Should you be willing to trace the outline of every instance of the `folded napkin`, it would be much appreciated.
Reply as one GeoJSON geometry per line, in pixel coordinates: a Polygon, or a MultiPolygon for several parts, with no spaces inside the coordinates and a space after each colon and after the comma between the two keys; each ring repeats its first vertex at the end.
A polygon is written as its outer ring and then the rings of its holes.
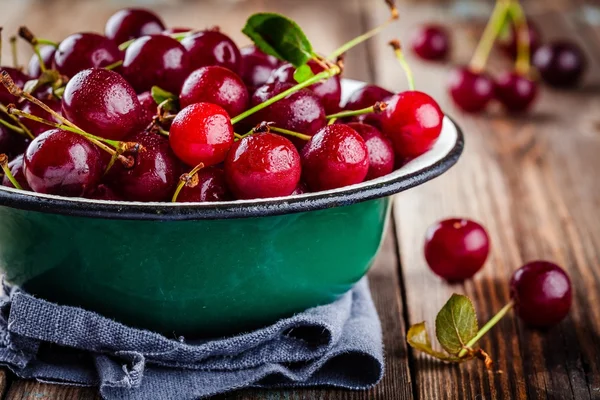
{"type": "Polygon", "coordinates": [[[176,400],[197,399],[242,388],[271,388],[317,386],[331,386],[352,389],[366,389],[376,384],[384,374],[381,327],[365,278],[336,302],[311,309],[257,331],[223,339],[187,341],[183,336],[177,340],[155,333],[126,326],[92,312],[78,308],[59,305],[35,298],[16,288],[0,301],[0,361],[21,378],[34,378],[44,382],[98,387],[102,396],[107,399],[155,399],[176,400]]]}

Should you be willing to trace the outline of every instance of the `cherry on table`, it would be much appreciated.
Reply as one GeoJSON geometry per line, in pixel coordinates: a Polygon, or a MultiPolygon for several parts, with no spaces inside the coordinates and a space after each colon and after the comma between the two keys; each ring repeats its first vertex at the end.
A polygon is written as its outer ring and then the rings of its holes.
{"type": "MultiPolygon", "coordinates": [[[[24,156],[21,154],[13,159],[9,162],[8,167],[16,181],[21,185],[22,189],[30,191],[31,189],[28,184],[23,171],[24,156]]],[[[14,186],[7,176],[4,176],[2,180],[2,185],[8,187],[14,188],[14,186]]]]}
{"type": "Polygon", "coordinates": [[[6,154],[10,159],[15,156],[23,153],[27,147],[28,141],[21,135],[11,130],[3,125],[0,125],[0,154],[6,154]]]}
{"type": "Polygon", "coordinates": [[[443,26],[435,24],[421,25],[412,35],[411,46],[414,52],[422,59],[432,61],[440,61],[446,59],[450,50],[450,40],[448,32],[443,26]]]}
{"type": "Polygon", "coordinates": [[[537,69],[542,79],[551,86],[562,88],[576,86],[580,81],[585,71],[587,64],[586,56],[577,44],[567,41],[562,40],[545,44],[538,48],[533,57],[533,64],[537,69]]]}
{"type": "MultiPolygon", "coordinates": [[[[344,107],[347,110],[359,110],[367,108],[378,102],[386,102],[388,99],[395,94],[376,85],[368,84],[354,91],[350,96],[344,107]]],[[[362,115],[357,118],[358,121],[374,126],[379,129],[382,129],[381,118],[382,118],[382,114],[371,113],[362,115]]]]}
{"type": "Polygon", "coordinates": [[[277,58],[263,52],[254,45],[250,45],[240,49],[241,59],[241,77],[251,93],[268,81],[273,71],[279,67],[281,63],[277,58]]]}
{"type": "Polygon", "coordinates": [[[105,67],[122,59],[122,53],[114,42],[104,36],[94,33],[84,32],[70,35],[61,42],[54,55],[54,66],[60,73],[70,78],[81,71],[90,68],[96,68],[105,67]]]}
{"type": "Polygon", "coordinates": [[[118,11],[108,19],[105,28],[105,36],[118,45],[132,39],[147,35],[158,34],[165,30],[164,24],[158,16],[150,10],[138,8],[126,8],[118,11]]]}
{"type": "Polygon", "coordinates": [[[485,229],[479,224],[471,220],[454,218],[441,221],[429,227],[426,234],[424,252],[427,263],[434,273],[450,282],[462,281],[470,278],[482,268],[488,256],[490,247],[489,238],[485,229]]]}
{"type": "Polygon", "coordinates": [[[449,82],[449,92],[455,104],[464,111],[475,113],[484,110],[489,102],[494,97],[494,83],[491,77],[484,73],[474,71],[467,67],[458,67],[451,72],[449,82]]]}
{"type": "Polygon", "coordinates": [[[241,56],[240,51],[235,43],[226,35],[216,29],[193,33],[183,38],[181,43],[189,53],[191,69],[195,69],[206,66],[217,65],[231,70],[239,74],[241,66],[241,56]]]}
{"type": "Polygon", "coordinates": [[[571,306],[572,300],[572,293],[571,282],[565,271],[556,264],[545,261],[534,261],[523,266],[513,273],[510,283],[510,293],[513,300],[516,313],[527,325],[537,328],[549,328],[557,324],[566,317],[571,306]]]}
{"type": "Polygon", "coordinates": [[[538,86],[536,82],[522,75],[515,72],[504,72],[496,79],[494,91],[495,91],[495,98],[503,105],[506,110],[513,112],[523,112],[530,108],[536,97],[538,90],[538,86]]]}
{"type": "MultiPolygon", "coordinates": [[[[39,46],[39,51],[45,67],[49,69],[53,67],[53,62],[56,49],[54,46],[48,45],[39,46]]],[[[28,64],[27,71],[28,75],[32,78],[38,78],[41,74],[41,70],[39,58],[34,54],[30,59],[28,64]]]]}
{"type": "Polygon", "coordinates": [[[232,199],[233,197],[227,185],[225,173],[222,169],[213,166],[201,169],[197,174],[198,179],[198,183],[195,187],[184,186],[177,197],[177,202],[208,202],[227,201],[232,199]]]}
{"type": "MultiPolygon", "coordinates": [[[[11,67],[0,67],[0,70],[3,70],[7,72],[15,84],[18,88],[23,88],[25,84],[31,78],[19,70],[11,67]]],[[[16,104],[18,102],[19,98],[9,93],[6,88],[2,85],[0,85],[0,103],[6,105],[12,103],[16,104]]]]}
{"type": "Polygon", "coordinates": [[[369,158],[369,170],[365,180],[369,180],[384,176],[392,172],[395,166],[395,156],[392,142],[375,127],[362,123],[348,123],[347,125],[356,131],[364,140],[368,150],[369,158]]]}

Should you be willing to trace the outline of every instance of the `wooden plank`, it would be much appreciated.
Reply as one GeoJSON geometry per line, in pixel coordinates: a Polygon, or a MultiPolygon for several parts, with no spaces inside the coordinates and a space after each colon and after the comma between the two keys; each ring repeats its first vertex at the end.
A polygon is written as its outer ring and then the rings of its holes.
{"type": "Polygon", "coordinates": [[[5,399],[8,400],[96,400],[100,400],[101,398],[95,389],[69,386],[44,384],[39,382],[29,381],[16,381],[11,386],[5,399]]]}

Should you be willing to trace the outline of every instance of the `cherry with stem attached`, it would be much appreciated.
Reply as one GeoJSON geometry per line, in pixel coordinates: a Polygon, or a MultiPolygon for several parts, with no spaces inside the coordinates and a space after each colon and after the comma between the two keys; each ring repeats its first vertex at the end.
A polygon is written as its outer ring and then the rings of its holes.
{"type": "Polygon", "coordinates": [[[197,186],[199,182],[198,181],[198,175],[197,175],[200,170],[204,168],[204,164],[200,163],[189,172],[182,175],[181,176],[177,187],[171,201],[174,203],[177,202],[177,198],[184,187],[188,187],[193,188],[197,186]]]}

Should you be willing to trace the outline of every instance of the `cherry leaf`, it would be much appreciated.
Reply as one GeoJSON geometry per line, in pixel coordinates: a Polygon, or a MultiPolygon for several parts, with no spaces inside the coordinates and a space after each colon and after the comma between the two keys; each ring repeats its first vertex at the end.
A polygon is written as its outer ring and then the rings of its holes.
{"type": "Polygon", "coordinates": [[[453,294],[446,304],[442,308],[438,314],[435,322],[437,338],[444,350],[453,355],[457,355],[471,339],[475,337],[478,331],[478,323],[476,313],[471,300],[466,296],[457,294],[453,294]]]}
{"type": "Polygon", "coordinates": [[[309,65],[305,64],[297,68],[295,72],[294,73],[294,78],[297,83],[301,83],[315,76],[312,70],[309,65]]]}
{"type": "Polygon", "coordinates": [[[176,111],[177,104],[178,100],[178,96],[161,88],[157,86],[152,86],[151,91],[151,95],[154,100],[158,105],[164,103],[163,110],[170,111],[176,111]],[[170,100],[167,102],[165,101],[170,100]]]}
{"type": "Polygon", "coordinates": [[[411,326],[407,334],[407,341],[410,346],[416,349],[440,360],[448,362],[460,362],[465,361],[465,359],[461,359],[439,351],[437,351],[432,348],[430,338],[427,332],[425,322],[422,322],[411,326]]]}

